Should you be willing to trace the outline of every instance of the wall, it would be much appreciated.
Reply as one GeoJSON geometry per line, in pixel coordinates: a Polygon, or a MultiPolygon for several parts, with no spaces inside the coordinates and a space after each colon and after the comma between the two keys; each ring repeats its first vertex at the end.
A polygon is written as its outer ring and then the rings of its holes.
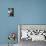
{"type": "MultiPolygon", "coordinates": [[[[13,0],[0,0],[0,44],[5,44],[6,42],[6,45],[9,41],[8,40],[8,34],[11,32],[16,32],[16,35],[18,31],[17,30],[17,22],[18,24],[17,20],[18,22],[16,15],[14,16],[16,17],[9,17],[8,14],[8,8],[11,7],[15,8],[15,5],[13,0]]],[[[17,38],[15,42],[17,43],[17,38]]]]}
{"type": "MultiPolygon", "coordinates": [[[[17,24],[46,24],[46,0],[0,0],[0,44],[3,43],[8,43],[8,41],[7,37],[9,33],[9,32],[13,31],[11,32],[18,32],[17,29],[17,24]],[[8,12],[7,14],[8,10],[9,7],[13,7],[15,10],[15,16],[13,17],[8,17],[8,12]]],[[[17,40],[16,41],[17,43],[17,40]]]]}
{"type": "Polygon", "coordinates": [[[18,0],[20,1],[16,0],[16,14],[19,18],[20,23],[19,21],[19,23],[24,24],[46,24],[46,20],[45,22],[46,18],[46,0],[18,0]]]}

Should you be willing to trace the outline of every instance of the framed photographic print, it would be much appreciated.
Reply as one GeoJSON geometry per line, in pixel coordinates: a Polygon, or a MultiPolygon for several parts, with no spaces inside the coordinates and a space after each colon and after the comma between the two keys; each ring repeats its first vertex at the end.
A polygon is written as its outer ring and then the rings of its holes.
{"type": "Polygon", "coordinates": [[[10,16],[14,16],[14,8],[8,8],[8,15],[10,16]]]}
{"type": "Polygon", "coordinates": [[[43,45],[44,41],[46,44],[46,24],[18,24],[18,42],[21,43],[20,46],[27,46],[28,45],[29,46],[34,45],[39,44],[37,45],[43,45]],[[36,44],[34,44],[34,43],[35,43],[36,44]],[[40,43],[41,43],[42,44],[40,44],[40,43]]]}
{"type": "Polygon", "coordinates": [[[22,24],[18,25],[18,28],[19,32],[17,32],[21,34],[20,35],[19,39],[21,40],[25,40],[38,41],[46,41],[46,25],[42,24],[41,25],[39,24],[22,24]]]}

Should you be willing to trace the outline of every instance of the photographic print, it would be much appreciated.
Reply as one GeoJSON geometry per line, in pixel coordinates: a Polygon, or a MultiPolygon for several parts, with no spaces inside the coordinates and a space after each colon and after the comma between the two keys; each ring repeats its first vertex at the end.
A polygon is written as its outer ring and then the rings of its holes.
{"type": "Polygon", "coordinates": [[[36,24],[19,24],[18,27],[18,36],[20,44],[20,46],[22,46],[26,45],[31,46],[32,43],[35,44],[33,43],[38,44],[39,42],[39,45],[42,41],[42,43],[45,42],[46,42],[46,25],[42,24],[44,25],[40,24],[42,25],[36,24]]]}
{"type": "Polygon", "coordinates": [[[8,15],[10,16],[14,16],[14,8],[8,8],[8,15]]]}

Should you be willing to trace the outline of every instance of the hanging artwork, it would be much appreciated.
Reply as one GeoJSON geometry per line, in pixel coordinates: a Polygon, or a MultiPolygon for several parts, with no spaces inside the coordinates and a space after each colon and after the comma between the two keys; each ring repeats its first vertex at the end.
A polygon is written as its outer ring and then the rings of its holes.
{"type": "Polygon", "coordinates": [[[46,25],[42,24],[44,25],[36,24],[32,25],[34,24],[21,24],[19,25],[18,26],[18,30],[19,32],[17,33],[21,33],[18,35],[20,36],[20,40],[25,40],[23,39],[27,40],[38,41],[46,41],[46,25]]]}
{"type": "Polygon", "coordinates": [[[14,8],[8,8],[8,15],[10,16],[14,16],[14,8]]]}
{"type": "Polygon", "coordinates": [[[8,35],[8,41],[9,39],[8,46],[10,46],[10,44],[12,45],[15,44],[16,37],[16,33],[12,32],[8,35]],[[10,43],[10,42],[11,40],[13,42],[10,43]]]}
{"type": "Polygon", "coordinates": [[[15,42],[16,34],[14,32],[12,33],[10,33],[8,37],[9,40],[12,40],[12,38],[15,42]]]}

